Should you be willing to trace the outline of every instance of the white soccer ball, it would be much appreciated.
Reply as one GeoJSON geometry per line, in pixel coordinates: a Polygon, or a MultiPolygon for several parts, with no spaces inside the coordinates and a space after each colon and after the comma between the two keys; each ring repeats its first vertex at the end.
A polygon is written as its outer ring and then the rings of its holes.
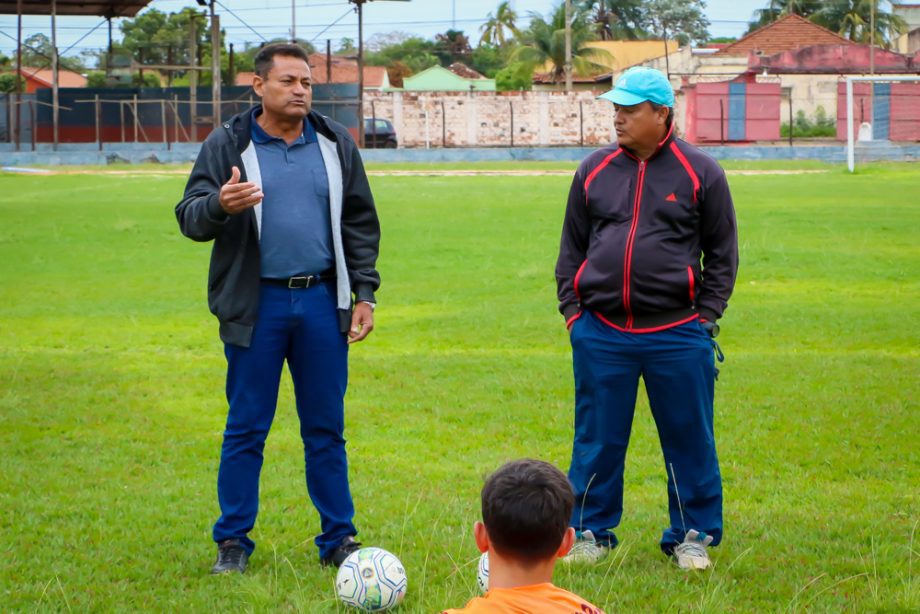
{"type": "Polygon", "coordinates": [[[336,592],[339,599],[348,605],[369,612],[387,610],[397,606],[404,598],[407,588],[407,579],[404,567],[395,555],[376,546],[357,550],[347,557],[338,570],[336,581],[336,592]]]}
{"type": "Polygon", "coordinates": [[[478,563],[477,576],[477,583],[479,588],[482,593],[486,593],[489,588],[489,556],[487,551],[481,555],[478,563]]]}

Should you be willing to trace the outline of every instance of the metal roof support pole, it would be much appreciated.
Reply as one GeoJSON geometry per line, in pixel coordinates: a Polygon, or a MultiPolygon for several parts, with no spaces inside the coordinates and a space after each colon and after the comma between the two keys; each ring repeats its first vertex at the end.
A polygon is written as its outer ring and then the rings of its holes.
{"type": "Polygon", "coordinates": [[[13,121],[13,126],[15,137],[15,150],[20,152],[21,134],[21,123],[22,83],[23,79],[22,74],[22,0],[17,0],[17,36],[16,59],[16,94],[15,113],[13,121]]]}
{"type": "Polygon", "coordinates": [[[358,145],[363,148],[365,145],[365,135],[363,105],[364,97],[364,66],[363,43],[363,5],[366,0],[353,0],[357,3],[358,25],[358,94],[357,117],[358,145]]]}
{"type": "Polygon", "coordinates": [[[59,141],[59,63],[58,50],[56,42],[56,26],[57,4],[57,0],[52,0],[51,5],[52,56],[52,91],[53,139],[53,149],[57,152],[59,141]]]}
{"type": "Polygon", "coordinates": [[[222,48],[220,38],[220,32],[219,17],[215,12],[215,1],[211,0],[210,5],[211,35],[212,69],[212,125],[215,130],[220,126],[221,120],[221,73],[220,69],[221,53],[222,48]]]}

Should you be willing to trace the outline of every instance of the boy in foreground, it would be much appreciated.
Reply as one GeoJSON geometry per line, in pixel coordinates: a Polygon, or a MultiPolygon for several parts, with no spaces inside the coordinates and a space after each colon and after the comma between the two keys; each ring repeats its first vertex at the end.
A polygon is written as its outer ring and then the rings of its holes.
{"type": "Polygon", "coordinates": [[[577,595],[552,585],[552,576],[557,559],[567,554],[576,539],[574,529],[568,526],[574,503],[573,491],[565,475],[551,464],[539,460],[523,459],[505,464],[488,478],[482,490],[482,521],[474,524],[475,541],[480,551],[489,553],[489,590],[484,596],[473,598],[463,609],[447,610],[444,614],[514,613],[565,614],[603,614],[602,610],[577,595]]]}

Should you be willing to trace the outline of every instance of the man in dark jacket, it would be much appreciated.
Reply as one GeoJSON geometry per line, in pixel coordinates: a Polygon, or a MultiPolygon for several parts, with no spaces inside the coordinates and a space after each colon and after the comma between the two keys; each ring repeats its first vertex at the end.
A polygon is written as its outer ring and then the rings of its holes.
{"type": "Polygon", "coordinates": [[[670,527],[664,531],[660,547],[683,568],[707,568],[710,562],[706,546],[718,544],[722,536],[722,491],[713,431],[714,357],[716,326],[734,286],[738,262],[735,214],[725,174],[713,159],[673,135],[673,90],[664,75],[652,69],[638,68],[625,72],[612,91],[601,97],[615,103],[617,144],[591,153],[578,168],[569,195],[556,270],[560,310],[570,331],[576,392],[575,431],[570,476],[577,502],[572,521],[579,538],[568,560],[596,560],[618,543],[613,531],[622,517],[624,466],[640,374],[644,381],[658,431],[668,477],[670,527]]]}
{"type": "Polygon", "coordinates": [[[208,281],[209,307],[218,319],[228,367],[226,390],[229,406],[218,477],[218,496],[221,512],[212,532],[219,551],[212,573],[244,572],[255,545],[248,535],[256,520],[263,447],[275,413],[281,373],[285,360],[291,372],[304,448],[308,492],[320,515],[322,532],[316,538],[321,564],[338,566],[358,547],[343,434],[348,344],[363,340],[373,329],[374,292],[381,281],[375,268],[381,229],[358,149],[345,127],[312,111],[311,75],[305,51],[293,44],[277,44],[262,48],[255,59],[254,89],[263,103],[229,120],[210,134],[202,147],[175,214],[183,234],[197,241],[214,241],[208,281]]]}

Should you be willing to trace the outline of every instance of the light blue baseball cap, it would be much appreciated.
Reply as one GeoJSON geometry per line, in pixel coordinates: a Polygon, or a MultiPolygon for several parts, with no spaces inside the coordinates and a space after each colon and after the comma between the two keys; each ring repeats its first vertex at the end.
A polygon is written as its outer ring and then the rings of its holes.
{"type": "Polygon", "coordinates": [[[614,89],[607,92],[597,98],[604,99],[621,106],[633,106],[646,101],[673,108],[675,101],[673,90],[667,78],[660,70],[644,67],[632,67],[623,73],[616,82],[614,89]]]}

